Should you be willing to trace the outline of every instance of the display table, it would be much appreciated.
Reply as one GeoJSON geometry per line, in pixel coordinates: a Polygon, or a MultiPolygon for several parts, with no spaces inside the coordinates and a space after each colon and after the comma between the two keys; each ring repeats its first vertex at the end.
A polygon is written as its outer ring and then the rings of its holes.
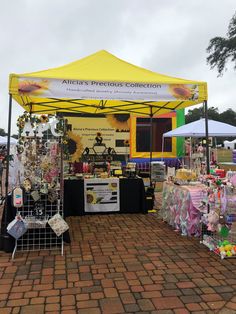
{"type": "Polygon", "coordinates": [[[161,208],[160,214],[163,220],[167,222],[183,235],[196,235],[196,236],[200,235],[200,223],[201,213],[199,210],[199,206],[201,205],[201,201],[205,198],[207,194],[207,190],[206,186],[202,185],[193,186],[189,185],[183,186],[176,185],[168,182],[164,182],[163,189],[162,210],[161,208]]]}
{"type": "MultiPolygon", "coordinates": [[[[145,198],[145,190],[143,180],[138,178],[133,179],[119,178],[120,210],[116,213],[147,213],[147,208],[145,198]]],[[[85,215],[84,204],[84,179],[76,179],[72,180],[64,180],[64,217],[72,216],[76,216],[85,215]]]]}

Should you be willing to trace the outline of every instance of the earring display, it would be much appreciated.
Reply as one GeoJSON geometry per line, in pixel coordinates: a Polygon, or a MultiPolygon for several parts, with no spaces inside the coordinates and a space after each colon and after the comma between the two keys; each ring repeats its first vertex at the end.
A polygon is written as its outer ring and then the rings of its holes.
{"type": "MultiPolygon", "coordinates": [[[[17,238],[15,248],[12,257],[13,259],[16,251],[41,250],[46,249],[50,250],[60,248],[63,255],[63,232],[58,236],[49,225],[48,221],[57,214],[63,217],[63,210],[62,206],[63,202],[62,184],[63,180],[63,165],[62,138],[54,135],[48,129],[43,133],[43,137],[37,137],[37,131],[34,136],[28,137],[27,136],[21,137],[22,127],[20,131],[18,155],[20,160],[23,165],[23,179],[20,185],[23,191],[22,204],[20,211],[21,216],[27,226],[27,230],[22,236],[17,238]]],[[[30,122],[33,127],[37,128],[42,122],[40,118],[36,119],[28,114],[24,114],[25,121],[30,122]]]]}

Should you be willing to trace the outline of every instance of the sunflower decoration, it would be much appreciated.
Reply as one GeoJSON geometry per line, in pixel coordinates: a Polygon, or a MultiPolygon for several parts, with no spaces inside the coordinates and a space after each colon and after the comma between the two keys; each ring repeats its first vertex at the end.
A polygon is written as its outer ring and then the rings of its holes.
{"type": "Polygon", "coordinates": [[[39,119],[41,123],[45,123],[49,122],[49,119],[47,115],[41,115],[39,118],[39,119]]]}
{"type": "Polygon", "coordinates": [[[26,122],[30,122],[33,129],[34,128],[35,128],[40,121],[37,115],[32,115],[26,111],[22,114],[24,115],[19,116],[17,120],[18,134],[18,139],[17,152],[20,154],[22,154],[24,150],[25,137],[22,136],[22,133],[24,129],[26,122]]]}
{"type": "Polygon", "coordinates": [[[110,190],[115,191],[113,190],[117,190],[117,183],[115,182],[110,182],[108,186],[110,190]]]}
{"type": "Polygon", "coordinates": [[[86,200],[88,204],[96,204],[97,202],[97,198],[96,193],[90,190],[86,192],[86,200]]]}
{"type": "Polygon", "coordinates": [[[129,147],[130,146],[130,142],[129,139],[125,139],[124,141],[124,145],[125,147],[129,147]]]}
{"type": "Polygon", "coordinates": [[[83,146],[81,141],[81,137],[77,134],[76,134],[71,131],[67,132],[67,140],[68,152],[71,157],[71,160],[72,162],[79,161],[80,158],[83,151],[83,146]]]}
{"type": "Polygon", "coordinates": [[[185,85],[179,84],[174,84],[169,86],[169,91],[173,97],[177,98],[175,99],[188,100],[192,100],[197,99],[198,95],[197,94],[197,86],[195,85],[191,86],[193,87],[191,88],[185,85]]]}
{"type": "Polygon", "coordinates": [[[107,120],[112,127],[116,129],[116,131],[123,132],[121,131],[125,132],[129,131],[130,127],[130,115],[128,114],[111,114],[106,116],[107,120]]]}
{"type": "Polygon", "coordinates": [[[48,89],[49,82],[47,80],[35,81],[24,80],[19,82],[18,89],[19,94],[26,95],[30,94],[33,95],[39,95],[44,93],[44,91],[48,89]]]}

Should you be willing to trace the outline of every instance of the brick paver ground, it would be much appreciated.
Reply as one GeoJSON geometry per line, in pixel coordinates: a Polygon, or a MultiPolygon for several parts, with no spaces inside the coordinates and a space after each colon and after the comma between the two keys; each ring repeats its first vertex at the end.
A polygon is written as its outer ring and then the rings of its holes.
{"type": "Polygon", "coordinates": [[[78,314],[153,313],[161,314],[210,313],[236,313],[236,259],[228,259],[222,260],[199,243],[199,239],[184,237],[176,233],[166,224],[157,219],[155,214],[132,214],[118,215],[104,215],[73,217],[68,219],[70,226],[71,244],[66,244],[64,256],[60,256],[60,251],[48,251],[21,253],[16,253],[15,261],[11,262],[9,253],[0,252],[0,314],[40,314],[49,313],[78,314]]]}

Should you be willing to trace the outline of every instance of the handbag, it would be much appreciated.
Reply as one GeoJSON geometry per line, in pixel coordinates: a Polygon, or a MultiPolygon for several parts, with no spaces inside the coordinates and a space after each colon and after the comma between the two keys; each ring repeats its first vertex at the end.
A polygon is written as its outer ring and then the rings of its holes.
{"type": "Polygon", "coordinates": [[[52,229],[58,237],[63,234],[63,233],[69,229],[69,227],[65,220],[63,218],[59,213],[57,213],[48,220],[48,223],[52,229]]]}
{"type": "Polygon", "coordinates": [[[21,216],[16,216],[15,219],[8,224],[7,229],[8,234],[9,234],[17,240],[28,230],[27,223],[23,220],[21,216]]]}

